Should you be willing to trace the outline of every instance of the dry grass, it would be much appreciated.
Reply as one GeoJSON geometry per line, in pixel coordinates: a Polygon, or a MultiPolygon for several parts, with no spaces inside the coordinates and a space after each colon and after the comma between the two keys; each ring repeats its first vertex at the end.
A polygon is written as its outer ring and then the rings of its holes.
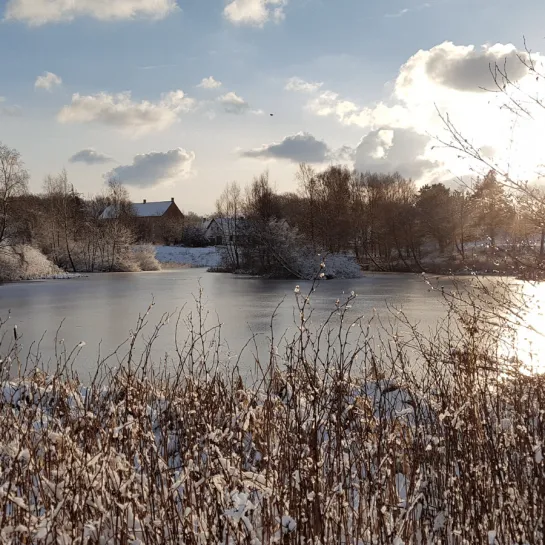
{"type": "Polygon", "coordinates": [[[121,364],[111,371],[106,358],[93,380],[84,385],[69,371],[78,351],[58,353],[58,369],[53,375],[33,370],[38,362],[32,357],[22,362],[15,338],[5,325],[0,347],[4,379],[0,408],[0,538],[2,543],[173,544],[411,544],[542,543],[545,494],[542,447],[545,438],[545,377],[526,376],[502,359],[494,338],[505,323],[485,328],[485,299],[457,301],[458,293],[450,297],[450,314],[432,338],[424,338],[416,329],[402,337],[394,332],[372,340],[364,323],[348,324],[346,311],[352,299],[336,305],[327,324],[311,331],[306,328],[311,309],[307,296],[297,294],[301,325],[296,337],[282,342],[271,333],[271,354],[256,363],[258,377],[252,385],[243,382],[236,364],[222,367],[220,327],[208,325],[199,300],[196,311],[178,319],[179,337],[175,365],[152,366],[150,348],[170,316],[164,316],[151,334],[146,349],[136,354],[136,341],[143,333],[148,315],[141,316],[129,342],[116,352],[121,364]],[[8,369],[17,370],[18,378],[7,381],[8,369]]]}

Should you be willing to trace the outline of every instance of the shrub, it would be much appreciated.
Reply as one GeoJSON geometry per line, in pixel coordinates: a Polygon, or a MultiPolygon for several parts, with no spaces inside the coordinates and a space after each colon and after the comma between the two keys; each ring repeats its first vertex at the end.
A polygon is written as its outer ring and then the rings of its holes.
{"type": "Polygon", "coordinates": [[[140,245],[132,247],[132,252],[133,258],[136,264],[141,271],[157,271],[161,269],[160,263],[156,258],[156,251],[154,245],[140,245]]]}
{"type": "Polygon", "coordinates": [[[47,259],[40,251],[33,247],[28,245],[19,245],[15,246],[0,246],[0,281],[14,281],[38,279],[53,276],[61,273],[62,271],[47,259]]]}

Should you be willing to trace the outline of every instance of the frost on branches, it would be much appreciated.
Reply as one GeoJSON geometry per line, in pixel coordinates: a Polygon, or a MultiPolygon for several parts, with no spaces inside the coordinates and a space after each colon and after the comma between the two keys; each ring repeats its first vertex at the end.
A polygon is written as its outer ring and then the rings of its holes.
{"type": "MultiPolygon", "coordinates": [[[[279,346],[272,340],[270,354],[255,365],[261,371],[254,384],[244,383],[236,367],[225,366],[220,356],[220,329],[208,326],[202,310],[180,317],[179,328],[189,332],[185,343],[179,336],[176,356],[161,368],[150,361],[151,346],[136,354],[131,342],[126,353],[118,352],[119,368],[112,370],[104,364],[91,383],[83,383],[70,373],[72,354],[60,353],[57,372],[23,371],[26,360],[18,353],[17,340],[4,322],[0,335],[0,542],[8,544],[240,544],[299,544],[404,545],[486,543],[501,544],[542,543],[545,506],[542,446],[545,440],[544,376],[526,376],[502,365],[501,374],[493,367],[499,355],[484,348],[482,329],[473,327],[468,333],[439,342],[437,336],[428,341],[417,333],[383,337],[378,348],[362,322],[349,323],[346,311],[354,295],[333,305],[330,319],[315,330],[308,330],[309,296],[295,288],[300,317],[298,332],[279,346]],[[408,352],[417,357],[408,365],[408,352]]],[[[148,314],[139,319],[131,340],[141,336],[148,314]]],[[[169,319],[168,315],[157,325],[156,334],[169,319]]]]}
{"type": "Polygon", "coordinates": [[[6,246],[0,245],[0,281],[9,281],[30,280],[48,278],[58,278],[68,276],[60,269],[54,265],[38,250],[31,246],[26,245],[6,246]]]}

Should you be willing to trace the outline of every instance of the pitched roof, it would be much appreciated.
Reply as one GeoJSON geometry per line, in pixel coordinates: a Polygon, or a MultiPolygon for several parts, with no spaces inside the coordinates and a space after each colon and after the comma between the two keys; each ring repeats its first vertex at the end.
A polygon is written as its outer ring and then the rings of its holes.
{"type": "MultiPolygon", "coordinates": [[[[138,217],[159,217],[164,215],[172,203],[171,201],[162,201],[158,202],[153,202],[132,204],[133,213],[138,217]]],[[[117,209],[115,205],[109,205],[103,212],[100,217],[102,219],[111,219],[117,217],[117,209]]]]}
{"type": "Polygon", "coordinates": [[[143,203],[133,204],[133,210],[135,214],[139,217],[147,217],[160,216],[164,215],[170,206],[171,206],[172,202],[170,201],[166,201],[143,203]]]}
{"type": "Polygon", "coordinates": [[[227,232],[234,229],[235,227],[239,228],[243,228],[247,221],[243,218],[237,218],[237,219],[230,217],[226,217],[222,218],[218,217],[210,220],[206,228],[208,230],[215,224],[220,231],[227,232]]]}

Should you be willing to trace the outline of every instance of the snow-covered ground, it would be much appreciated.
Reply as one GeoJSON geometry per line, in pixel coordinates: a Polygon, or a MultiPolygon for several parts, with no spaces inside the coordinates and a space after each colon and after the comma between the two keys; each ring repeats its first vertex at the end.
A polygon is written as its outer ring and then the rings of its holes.
{"type": "MultiPolygon", "coordinates": [[[[297,263],[293,264],[295,269],[299,271],[305,278],[313,278],[320,272],[324,272],[326,276],[334,278],[357,278],[363,275],[361,268],[352,254],[330,254],[325,257],[326,269],[321,271],[320,264],[323,257],[319,255],[314,255],[310,252],[302,252],[297,263]]],[[[156,259],[163,264],[175,264],[193,267],[219,267],[221,263],[221,253],[216,247],[196,248],[191,248],[172,246],[156,246],[156,259]]]]}
{"type": "Polygon", "coordinates": [[[174,264],[185,265],[193,267],[218,267],[221,262],[221,255],[215,247],[196,248],[192,248],[172,246],[156,246],[156,259],[162,264],[174,264]]]}
{"type": "Polygon", "coordinates": [[[326,254],[322,256],[309,253],[303,253],[300,257],[298,265],[298,269],[303,276],[307,278],[313,278],[322,271],[327,278],[342,278],[346,279],[363,277],[363,272],[354,255],[348,253],[326,254]],[[325,269],[321,270],[320,266],[322,259],[325,264],[325,269]]]}

